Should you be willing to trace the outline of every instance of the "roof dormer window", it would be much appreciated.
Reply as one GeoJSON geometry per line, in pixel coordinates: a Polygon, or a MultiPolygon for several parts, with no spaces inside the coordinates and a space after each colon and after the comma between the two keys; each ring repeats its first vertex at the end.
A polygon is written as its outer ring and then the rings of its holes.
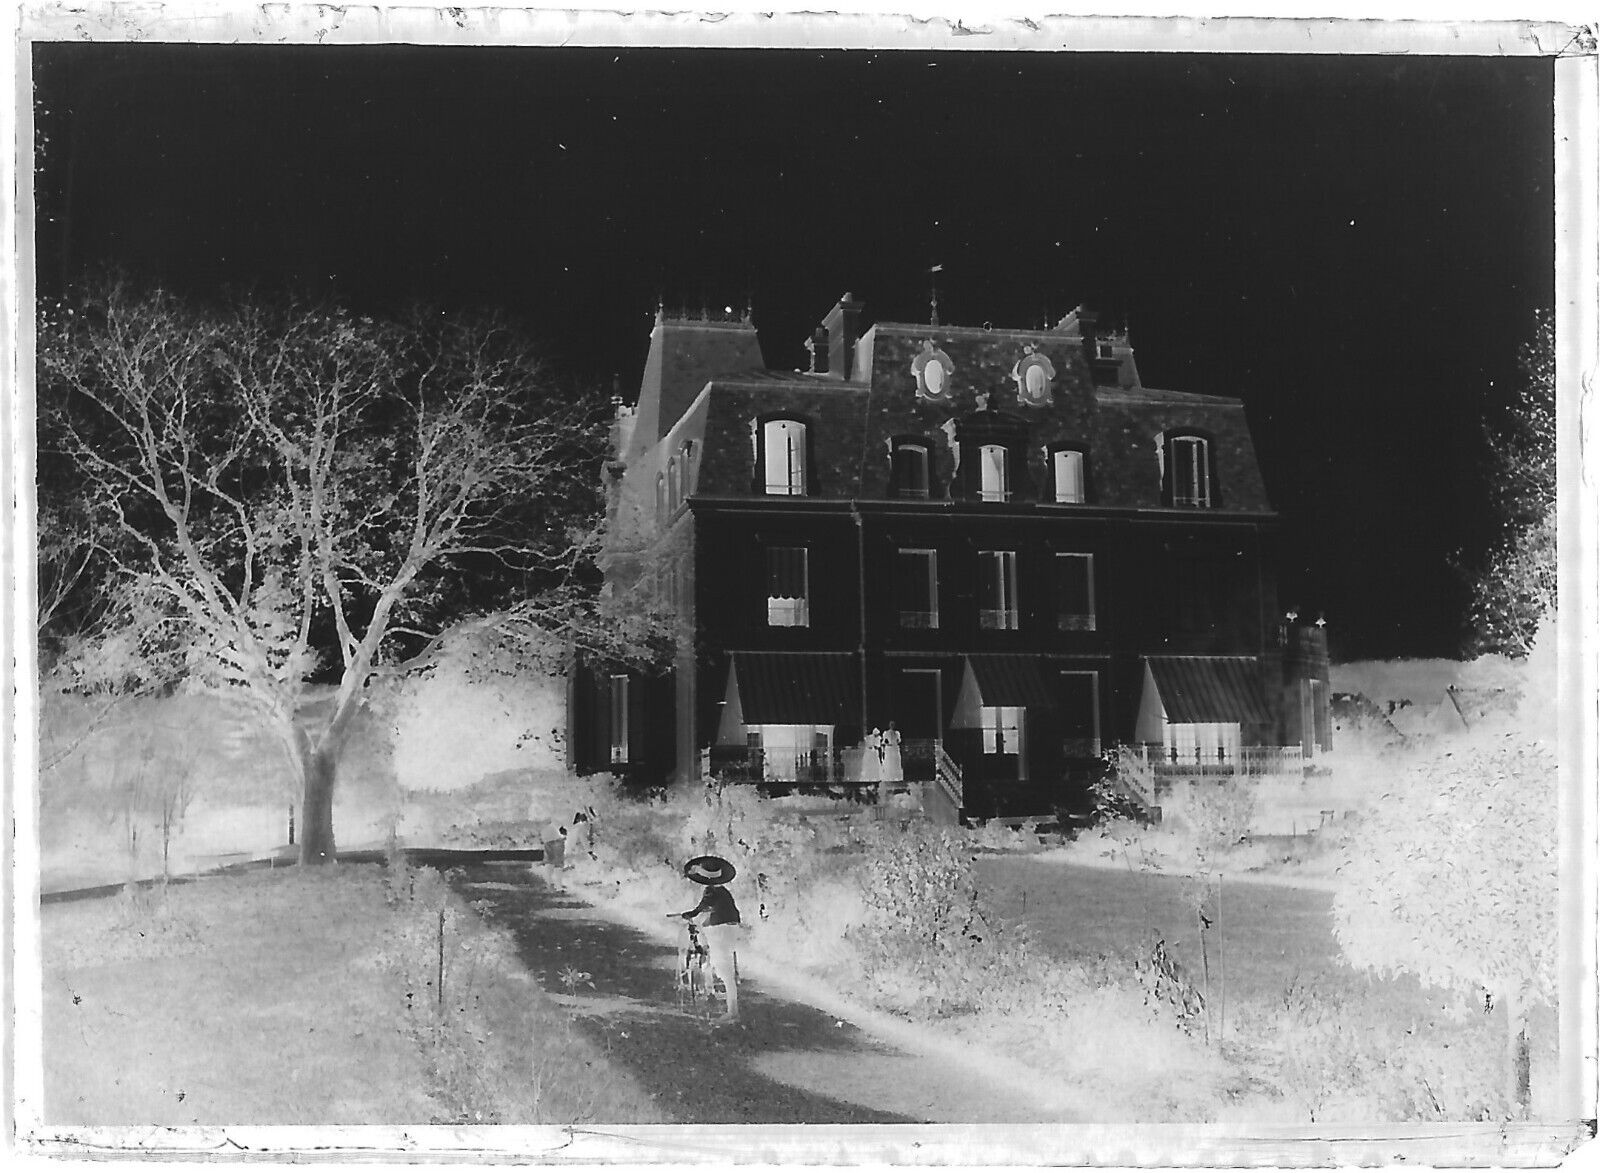
{"type": "Polygon", "coordinates": [[[982,444],[979,449],[980,500],[991,502],[1004,502],[1010,499],[1010,490],[1007,463],[1008,449],[1002,444],[982,444]]]}
{"type": "Polygon", "coordinates": [[[1080,504],[1087,501],[1084,452],[1076,449],[1058,448],[1048,452],[1052,486],[1051,498],[1055,503],[1080,504]]]}
{"type": "Polygon", "coordinates": [[[761,455],[763,464],[762,477],[765,493],[769,495],[801,496],[807,494],[807,428],[805,423],[794,419],[770,419],[762,425],[761,455]]]}
{"type": "Polygon", "coordinates": [[[930,453],[928,444],[921,440],[897,440],[893,443],[891,455],[891,493],[894,497],[926,500],[931,496],[930,453]]]}
{"type": "Polygon", "coordinates": [[[1215,505],[1216,491],[1211,444],[1207,437],[1193,433],[1168,433],[1162,436],[1158,447],[1162,476],[1163,503],[1174,507],[1209,508],[1215,505]]]}

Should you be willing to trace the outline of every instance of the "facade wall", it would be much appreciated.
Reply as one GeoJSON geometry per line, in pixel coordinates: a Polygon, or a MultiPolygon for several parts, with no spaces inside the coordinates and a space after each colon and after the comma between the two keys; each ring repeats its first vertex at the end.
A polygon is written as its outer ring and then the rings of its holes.
{"type": "MultiPolygon", "coordinates": [[[[834,727],[835,746],[858,745],[865,729],[895,721],[912,738],[936,735],[963,768],[970,811],[979,815],[1083,808],[1098,749],[1134,739],[1148,655],[1255,657],[1277,724],[1244,729],[1245,740],[1291,743],[1305,725],[1302,677],[1326,679],[1326,651],[1284,639],[1274,581],[1278,528],[1260,476],[1244,411],[1237,401],[1142,388],[1129,358],[1096,376],[1076,330],[1020,331],[879,324],[855,348],[863,368],[852,378],[715,368],[755,353],[749,324],[695,330],[657,324],[629,452],[616,473],[620,541],[607,566],[608,581],[645,599],[674,601],[681,625],[679,653],[669,669],[640,678],[631,698],[629,774],[642,780],[695,779],[721,725],[730,664],[735,653],[824,652],[855,655],[860,711],[834,727]],[[985,753],[977,701],[956,713],[975,656],[1014,656],[1030,683],[993,686],[1050,695],[1050,706],[1030,701],[1020,755],[985,753]],[[803,495],[768,494],[763,422],[780,418],[806,424],[803,495]],[[1174,459],[1161,438],[1172,433],[1205,438],[1210,502],[1174,508],[1161,470],[1174,459]],[[893,459],[896,440],[918,440],[929,452],[927,500],[897,496],[893,459]],[[1048,453],[1059,446],[1084,453],[1085,501],[1056,504],[1048,453]],[[787,625],[783,600],[768,611],[769,577],[793,582],[795,550],[804,550],[807,622],[787,625]],[[940,347],[954,367],[938,403],[919,398],[912,363],[926,347],[940,347]],[[984,442],[1006,446],[1009,499],[983,501],[976,454],[984,442]],[[1055,370],[1047,396],[1025,403],[1011,374],[1042,355],[1055,370]],[[937,599],[916,601],[904,549],[934,552],[937,599]],[[652,508],[657,478],[684,467],[687,502],[661,516],[652,508]],[[985,551],[1013,552],[1015,621],[994,560],[985,551]],[[1077,578],[1084,557],[1093,566],[1090,590],[1077,578]]],[[[573,761],[578,768],[607,769],[607,666],[591,663],[572,672],[573,761]]]]}

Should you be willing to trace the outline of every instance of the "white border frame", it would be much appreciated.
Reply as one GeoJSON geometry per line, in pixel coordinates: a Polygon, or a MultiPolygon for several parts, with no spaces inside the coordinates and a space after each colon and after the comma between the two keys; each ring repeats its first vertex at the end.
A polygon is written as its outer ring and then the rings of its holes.
{"type": "MultiPolygon", "coordinates": [[[[1556,56],[1557,310],[1562,624],[1558,663],[1563,711],[1560,857],[1568,932],[1561,943],[1561,1034],[1583,1042],[1560,1056],[1569,1124],[1316,1129],[1234,1126],[644,1126],[586,1130],[543,1128],[117,1128],[51,1132],[39,1123],[42,1059],[38,1034],[38,882],[33,860],[38,821],[35,788],[6,789],[0,810],[14,819],[15,838],[5,844],[15,900],[4,909],[13,1031],[7,1031],[8,1137],[26,1142],[20,1154],[100,1159],[137,1153],[303,1161],[723,1164],[727,1163],[1024,1165],[1098,1163],[1124,1165],[1553,1164],[1589,1135],[1600,1099],[1595,974],[1597,643],[1600,512],[1587,438],[1598,436],[1593,392],[1597,350],[1597,62],[1592,34],[1561,23],[1172,17],[978,16],[974,4],[946,5],[935,17],[737,12],[745,3],[725,2],[714,12],[637,12],[412,6],[212,3],[119,4],[92,1],[23,8],[5,67],[15,103],[0,103],[0,128],[19,149],[0,160],[0,180],[18,201],[0,200],[0,223],[16,246],[0,276],[0,298],[11,329],[0,331],[0,359],[11,376],[0,469],[11,492],[0,493],[9,605],[0,617],[0,649],[11,652],[17,680],[33,679],[32,617],[33,331],[32,228],[32,172],[31,45],[56,40],[376,44],[625,45],[1098,51],[1269,52],[1556,56]]],[[[8,691],[0,716],[18,779],[34,776],[36,720],[30,696],[8,691]]]]}

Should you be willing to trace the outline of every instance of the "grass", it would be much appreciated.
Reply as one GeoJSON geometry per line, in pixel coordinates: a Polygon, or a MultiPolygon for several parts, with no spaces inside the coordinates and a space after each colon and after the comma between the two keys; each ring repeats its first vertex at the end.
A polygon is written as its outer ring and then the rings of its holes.
{"type": "MultiPolygon", "coordinates": [[[[977,867],[986,900],[1002,919],[1028,923],[1038,944],[1052,955],[1066,959],[1124,958],[1150,949],[1158,937],[1197,982],[1204,968],[1194,904],[1195,887],[1185,879],[1136,870],[1077,866],[1017,855],[979,856],[977,867]]],[[[1330,972],[1342,966],[1328,917],[1332,898],[1327,892],[1224,880],[1219,915],[1215,881],[1209,887],[1206,908],[1214,923],[1207,933],[1207,952],[1214,967],[1221,957],[1230,991],[1241,997],[1276,997],[1297,978],[1330,972]]]]}
{"type": "MultiPolygon", "coordinates": [[[[1224,881],[1220,906],[1214,881],[1206,897],[1206,954],[1202,956],[1193,881],[1138,870],[1089,867],[1018,855],[979,856],[977,870],[986,900],[1001,918],[1026,924],[1038,949],[1063,961],[1102,966],[1108,975],[1131,974],[1133,959],[1161,938],[1195,986],[1203,988],[1209,962],[1209,1030],[1237,1072],[1239,1088],[1272,1089],[1273,1095],[1220,1089],[1207,1106],[1212,1118],[1309,1121],[1400,1119],[1498,1119],[1505,1113],[1500,1065],[1505,1013],[1486,1014],[1458,996],[1425,987],[1410,977],[1376,978],[1344,963],[1332,933],[1330,893],[1267,883],[1224,881]]],[[[1534,1016],[1534,1116],[1555,1112],[1555,1015],[1542,1011],[1534,1016]]],[[[1115,1060],[1120,1067],[1137,1066],[1138,1057],[1125,1050],[1115,1060]]]]}
{"type": "Polygon", "coordinates": [[[219,876],[129,896],[45,906],[42,911],[44,1119],[48,1125],[409,1124],[444,1122],[569,1123],[587,1119],[659,1119],[652,1103],[583,1036],[432,873],[388,873],[380,867],[339,867],[219,876]],[[438,912],[446,913],[446,998],[437,998],[438,912]]]}

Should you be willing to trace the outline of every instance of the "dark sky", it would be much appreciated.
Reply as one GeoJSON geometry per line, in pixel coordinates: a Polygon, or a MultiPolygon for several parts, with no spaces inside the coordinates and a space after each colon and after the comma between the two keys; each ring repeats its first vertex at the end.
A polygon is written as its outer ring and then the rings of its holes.
{"type": "Polygon", "coordinates": [[[106,264],[202,296],[230,285],[326,294],[378,312],[412,299],[502,308],[545,339],[558,370],[636,389],[654,306],[752,304],[770,366],[802,366],[801,340],[845,290],[866,300],[868,319],[927,320],[928,266],[941,263],[939,306],[945,323],[1038,326],[1082,302],[1129,326],[1146,384],[1243,398],[1284,532],[1283,600],[1326,614],[1338,656],[1452,655],[1462,644],[1465,589],[1451,561],[1476,559],[1488,534],[1482,422],[1509,398],[1535,309],[1553,304],[1552,65],[1548,59],[593,49],[302,48],[77,45],[40,46],[35,61],[41,147],[37,263],[43,296],[106,264]]]}

